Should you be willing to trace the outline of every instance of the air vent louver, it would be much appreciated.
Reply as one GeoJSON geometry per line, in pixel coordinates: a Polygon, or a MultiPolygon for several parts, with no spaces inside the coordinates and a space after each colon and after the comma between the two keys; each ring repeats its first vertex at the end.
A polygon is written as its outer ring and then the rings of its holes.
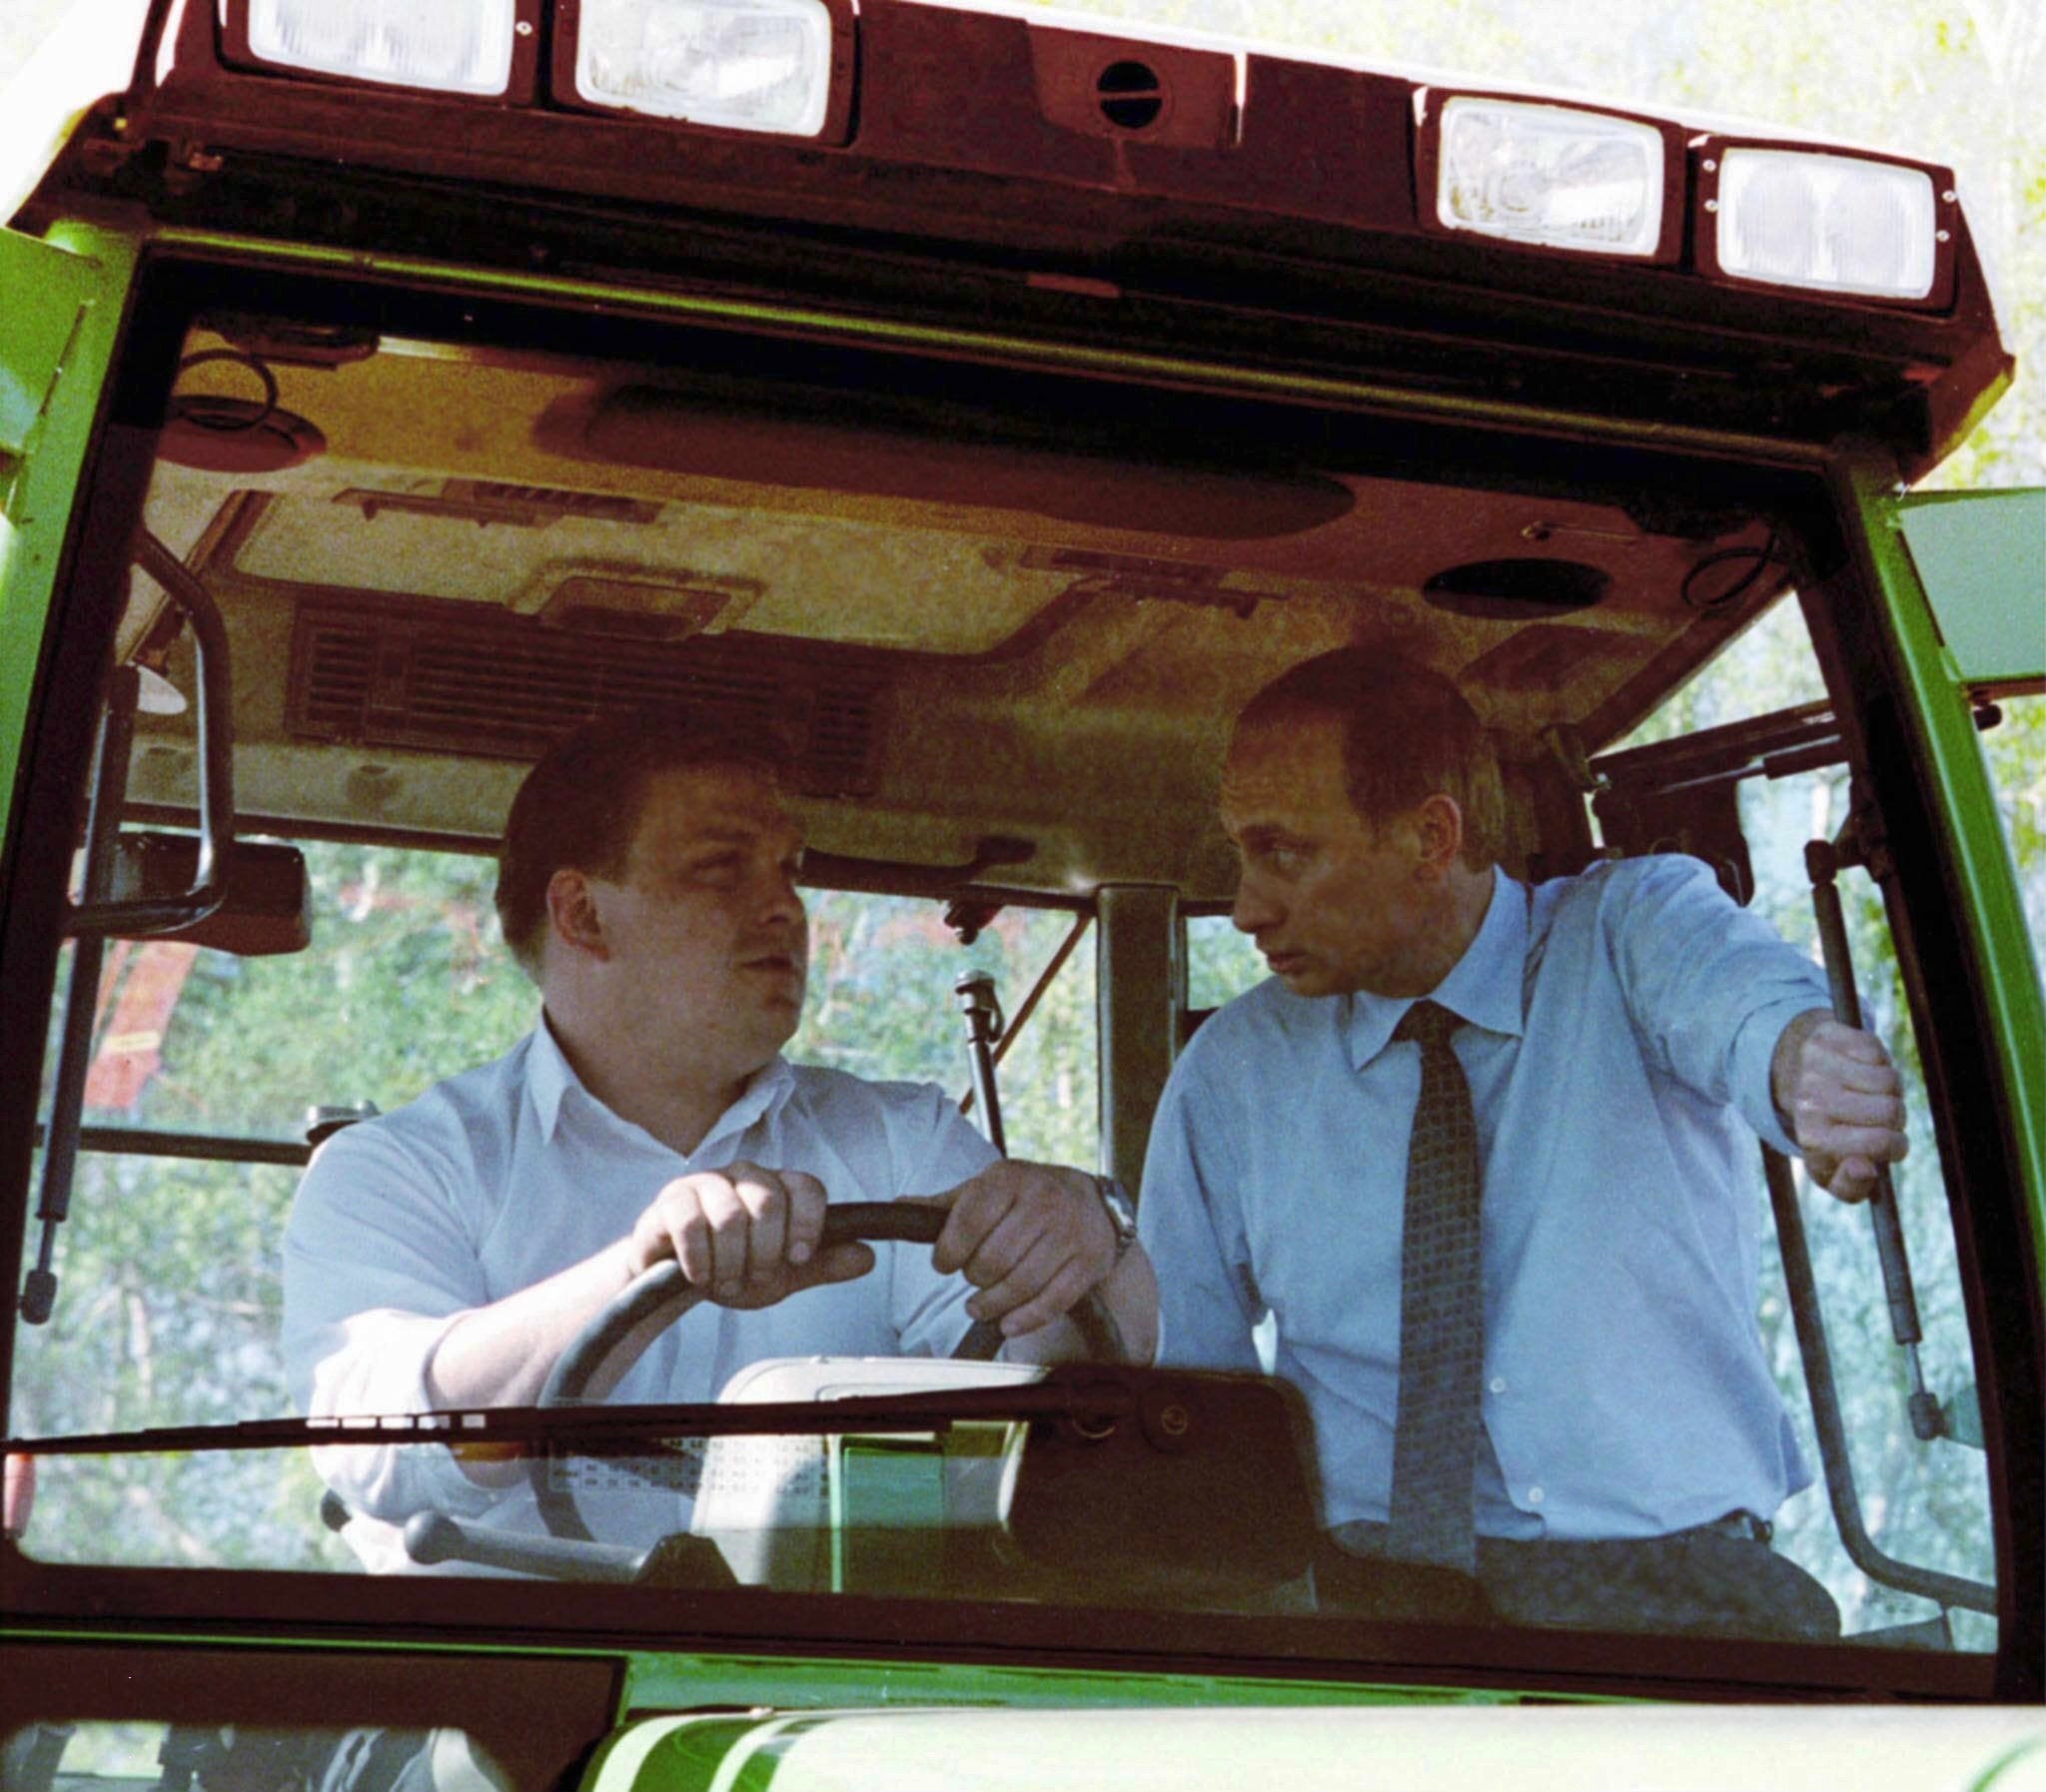
{"type": "Polygon", "coordinates": [[[772,725],[796,737],[799,785],[811,795],[856,795],[868,792],[882,677],[856,657],[791,641],[705,636],[667,646],[564,635],[522,616],[473,617],[466,607],[381,611],[308,604],[297,612],[287,725],[294,737],[518,759],[534,758],[548,743],[598,713],[663,702],[730,723],[772,725]]]}

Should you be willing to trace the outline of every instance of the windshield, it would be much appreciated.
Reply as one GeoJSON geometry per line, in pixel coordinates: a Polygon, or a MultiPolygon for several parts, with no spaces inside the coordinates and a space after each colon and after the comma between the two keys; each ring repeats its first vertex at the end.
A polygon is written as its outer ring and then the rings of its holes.
{"type": "MultiPolygon", "coordinates": [[[[1448,438],[1391,441],[1367,420],[1154,394],[1143,424],[1096,385],[692,329],[606,337],[509,312],[361,321],[333,301],[259,314],[195,305],[145,467],[142,570],[122,573],[112,647],[142,673],[101,767],[103,900],[177,886],[193,855],[204,682],[180,566],[224,629],[241,877],[210,934],[72,940],[48,1015],[38,1175],[69,1216],[25,1231],[56,1281],[49,1321],[17,1328],[9,1431],[24,1439],[309,1418],[328,1428],[41,1453],[20,1545],[44,1562],[433,1575],[1333,1619],[1995,1648],[1992,1519],[1964,1285],[1924,1067],[1941,1014],[1906,983],[1825,655],[1847,596],[1809,491],[1588,449],[1571,475],[1448,438]],[[901,1228],[763,1300],[756,1257],[603,1320],[635,1272],[690,1248],[642,1219],[677,1185],[695,1201],[885,1203],[1051,1186],[1076,1218],[1051,1357],[956,1358],[978,1302],[1038,1246],[974,1276],[901,1228]],[[562,847],[523,917],[495,856],[527,771],[593,717],[669,706],[775,746],[771,776],[724,756],[652,771],[619,851],[562,847]],[[1492,771],[1383,834],[1365,826],[1328,693],[1274,682],[1329,654],[1479,717],[1492,771]],[[1423,1138],[1439,1123],[1483,1169],[1465,1295],[1418,1283],[1401,1219],[1458,1181],[1423,1138]],[[1824,1020],[1851,1063],[1847,1144],[1804,1144],[1780,1041],[1824,1020]],[[490,1397],[463,1396],[474,1320],[599,1274],[572,1325],[532,1321],[490,1397]],[[1430,1449],[1395,1365],[1442,1349],[1462,1437],[1447,1496],[1408,1479],[1430,1449]],[[1398,839],[1430,868],[1431,905],[1372,926],[1398,839]],[[729,1050],[694,1121],[646,1104],[633,1067],[658,1063],[669,1095],[729,1050]],[[1477,1329],[1453,1348],[1417,1340],[1414,1315],[1461,1300],[1477,1329]],[[1431,1044],[1403,1016],[1429,991],[1463,1035],[1431,1044]],[[1895,1186],[1887,1260],[1869,1229],[1876,1163],[1895,1186]],[[1423,921],[1457,945],[1417,983],[1410,943],[1423,921]],[[1113,1174],[1136,1200],[1135,1227],[1094,1188],[1113,1174]],[[1131,1263],[1160,1291],[1123,1302],[1131,1263]]],[[[567,811],[615,806],[623,774],[583,778],[567,811]]]]}

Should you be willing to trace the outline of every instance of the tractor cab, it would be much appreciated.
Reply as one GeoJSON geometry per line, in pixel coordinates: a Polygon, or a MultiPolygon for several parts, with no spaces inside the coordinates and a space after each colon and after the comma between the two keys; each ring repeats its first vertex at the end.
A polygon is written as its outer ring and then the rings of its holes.
{"type": "MultiPolygon", "coordinates": [[[[2009,377],[1952,176],[1931,164],[1057,20],[887,0],[749,0],[662,12],[689,52],[658,57],[623,1],[507,0],[425,14],[234,0],[150,11],[128,86],[87,110],[0,241],[7,829],[0,962],[12,1066],[0,1104],[0,1233],[20,1297],[0,1352],[7,1411],[8,1784],[43,1785],[55,1735],[141,1725],[226,1785],[217,1738],[395,1726],[506,1784],[693,1784],[756,1746],[705,1713],[893,1704],[1043,1709],[1663,1698],[2027,1701],[2041,1692],[2043,1131],[2040,990],[1977,739],[2040,681],[2037,493],[1911,495],[2009,377]],[[1866,1205],[1836,1203],[1774,1142],[1743,1133],[1725,1286],[1781,1403],[1798,1491],[1757,1520],[1839,1614],[1825,1642],[1475,1619],[1460,1605],[1347,1603],[1316,1577],[1329,1453],[1267,1307],[1251,1363],[1130,1360],[1106,1329],[1063,1365],[796,1350],[731,1362],[720,1310],[664,1286],[621,1296],[530,1406],[310,1408],[283,1346],[285,1231],[307,1166],[533,1035],[540,1003],[493,917],[497,848],[518,783],[547,747],[597,716],[653,706],[783,742],[808,936],[808,999],[786,1057],[956,1105],[1000,1153],[1116,1178],[1142,1206],[1153,1123],[1187,1042],[1272,970],[1231,916],[1241,866],[1217,805],[1236,714],[1289,667],[1344,647],[1451,679],[1495,744],[1504,788],[1499,867],[1517,890],[1673,853],[1806,954],[1832,1013],[1883,1038],[1903,1080],[1910,1152],[1866,1205]],[[366,1511],[333,1470],[353,1450],[503,1471],[516,1498],[366,1511]],[[657,1314],[705,1365],[688,1398],[603,1397],[657,1314]]],[[[932,1238],[861,1205],[886,1274],[932,1238]]],[[[1298,1746],[1328,1768],[1365,1741],[1303,1717],[1298,1746]]],[[[1624,1264],[1573,1289],[1585,1307],[1639,1298],[1624,1264]]],[[[875,1732],[876,1760],[919,1761],[914,1726],[875,1732]]],[[[362,1255],[402,1253],[365,1191],[362,1255]]],[[[1074,1736],[1120,1760],[1114,1722],[1074,1736]]]]}

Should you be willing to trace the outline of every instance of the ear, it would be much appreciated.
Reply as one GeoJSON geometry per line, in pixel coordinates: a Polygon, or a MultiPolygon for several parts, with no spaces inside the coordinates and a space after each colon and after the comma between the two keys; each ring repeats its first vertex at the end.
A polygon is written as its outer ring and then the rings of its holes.
{"type": "Polygon", "coordinates": [[[1449,795],[1438,792],[1426,798],[1412,814],[1418,849],[1417,871],[1432,881],[1446,877],[1461,860],[1464,842],[1464,824],[1460,805],[1449,795]]]}
{"type": "Polygon", "coordinates": [[[551,939],[569,950],[603,962],[610,956],[597,894],[589,878],[579,870],[564,868],[556,870],[549,880],[545,895],[551,939]]]}

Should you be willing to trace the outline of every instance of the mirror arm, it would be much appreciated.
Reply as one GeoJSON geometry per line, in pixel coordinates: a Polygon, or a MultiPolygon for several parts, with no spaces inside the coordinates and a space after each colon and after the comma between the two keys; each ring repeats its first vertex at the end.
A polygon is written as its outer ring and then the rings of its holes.
{"type": "MultiPolygon", "coordinates": [[[[153,533],[140,532],[135,560],[182,609],[194,635],[198,663],[199,805],[198,849],[191,887],[178,897],[140,901],[108,901],[103,886],[88,885],[85,900],[68,911],[65,926],[73,936],[149,937],[197,924],[218,909],[226,894],[226,863],[232,847],[234,822],[230,660],[226,629],[218,609],[202,582],[153,533]]],[[[120,768],[125,793],[126,756],[124,751],[120,768]]],[[[113,847],[110,837],[105,848],[110,861],[113,847]]]]}
{"type": "Polygon", "coordinates": [[[34,1266],[24,1279],[18,1306],[25,1324],[44,1325],[52,1315],[57,1293],[54,1253],[58,1229],[68,1219],[107,937],[147,937],[189,927],[216,912],[226,895],[226,866],[234,841],[230,665],[226,627],[204,584],[152,533],[139,532],[135,560],[181,607],[193,631],[198,664],[199,832],[191,887],[177,898],[140,900],[111,900],[142,676],[133,665],[116,665],[110,677],[96,745],[87,821],[81,900],[67,909],[62,926],[77,943],[46,1135],[48,1144],[37,1214],[41,1229],[34,1266]]]}

